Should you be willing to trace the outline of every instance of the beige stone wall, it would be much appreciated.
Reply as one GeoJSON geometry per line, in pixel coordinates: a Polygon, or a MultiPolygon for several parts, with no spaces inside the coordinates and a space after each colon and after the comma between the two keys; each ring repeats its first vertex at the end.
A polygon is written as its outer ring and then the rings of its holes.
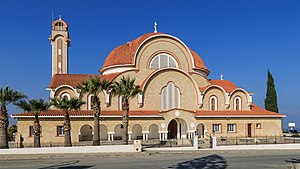
{"type": "Polygon", "coordinates": [[[194,79],[198,86],[199,87],[204,87],[210,85],[210,83],[206,77],[204,77],[201,75],[194,73],[190,75],[192,76],[193,80],[194,79]]]}
{"type": "Polygon", "coordinates": [[[198,106],[197,100],[198,100],[197,90],[197,86],[193,84],[192,80],[182,73],[175,71],[169,70],[171,71],[165,71],[159,74],[154,78],[150,81],[145,90],[144,99],[144,105],[143,110],[160,110],[161,108],[161,92],[162,88],[166,86],[168,82],[173,82],[175,86],[179,88],[180,92],[180,108],[190,110],[196,110],[198,106]]]}
{"type": "Polygon", "coordinates": [[[214,96],[217,98],[217,110],[226,110],[225,103],[226,103],[224,93],[221,89],[214,87],[215,88],[211,88],[206,91],[203,98],[203,105],[201,109],[204,110],[210,110],[210,99],[213,95],[214,96]]]}
{"type": "MultiPolygon", "coordinates": [[[[194,132],[199,124],[204,124],[206,132],[205,136],[208,137],[213,134],[212,129],[213,124],[221,124],[221,132],[215,133],[218,137],[222,136],[233,137],[248,137],[248,129],[247,125],[251,124],[251,137],[260,136],[282,136],[281,123],[281,118],[195,118],[194,112],[189,112],[182,110],[173,110],[166,113],[162,113],[162,117],[160,118],[155,117],[151,118],[130,118],[129,123],[129,132],[134,132],[133,126],[137,124],[142,127],[142,132],[149,133],[149,127],[154,124],[158,126],[160,132],[167,132],[170,121],[174,119],[179,122],[186,126],[183,132],[194,132]],[[235,132],[227,132],[227,124],[235,124],[235,132]],[[260,124],[261,128],[257,128],[258,124],[260,124]]],[[[41,143],[55,143],[59,142],[63,143],[65,137],[57,136],[57,126],[63,125],[63,118],[41,118],[40,123],[42,127],[42,132],[41,143]]],[[[87,117],[85,118],[71,118],[71,132],[72,142],[78,142],[81,127],[86,124],[90,125],[93,129],[93,117],[87,117]]],[[[33,143],[33,138],[29,136],[29,126],[33,126],[33,119],[23,118],[18,119],[18,125],[19,129],[18,134],[22,135],[24,139],[24,143],[33,143]]],[[[117,128],[116,129],[117,125],[122,124],[122,117],[118,117],[114,118],[106,118],[102,119],[100,123],[103,131],[107,128],[107,132],[112,133],[116,132],[117,128]]]]}
{"type": "Polygon", "coordinates": [[[249,106],[248,105],[248,99],[245,93],[241,91],[237,91],[233,93],[230,98],[230,105],[229,110],[234,110],[234,100],[236,97],[240,97],[241,99],[242,106],[241,107],[242,110],[250,110],[249,106]]]}
{"type": "Polygon", "coordinates": [[[221,132],[217,133],[215,133],[217,137],[218,136],[229,136],[227,137],[233,136],[246,137],[248,134],[248,124],[251,124],[251,135],[252,137],[259,136],[282,136],[281,123],[281,119],[279,118],[227,118],[202,118],[204,119],[197,118],[197,121],[204,124],[206,129],[207,129],[207,136],[210,136],[212,133],[213,124],[221,124],[221,132]],[[236,128],[235,132],[227,132],[227,124],[235,124],[236,128]],[[261,128],[257,128],[257,124],[261,124],[261,128]]]}

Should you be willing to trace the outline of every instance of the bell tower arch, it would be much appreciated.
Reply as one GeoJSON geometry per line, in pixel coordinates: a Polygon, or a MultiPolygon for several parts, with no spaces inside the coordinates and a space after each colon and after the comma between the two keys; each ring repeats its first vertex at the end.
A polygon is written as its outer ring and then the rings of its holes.
{"type": "Polygon", "coordinates": [[[55,74],[68,74],[68,48],[70,45],[70,38],[68,32],[68,25],[65,21],[61,20],[61,15],[59,19],[52,22],[52,26],[51,33],[49,40],[51,41],[52,49],[52,76],[55,74]]]}

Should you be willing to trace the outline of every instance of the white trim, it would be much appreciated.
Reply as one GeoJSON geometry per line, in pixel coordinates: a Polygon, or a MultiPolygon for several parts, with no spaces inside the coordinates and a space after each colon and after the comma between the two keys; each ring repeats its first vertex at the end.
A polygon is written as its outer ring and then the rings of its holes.
{"type": "MultiPolygon", "coordinates": [[[[203,96],[204,96],[206,92],[207,91],[211,88],[215,87],[218,88],[223,91],[225,100],[225,104],[226,108],[228,108],[230,104],[230,94],[226,92],[224,88],[218,85],[211,85],[206,88],[208,89],[204,89],[206,90],[202,92],[203,96]]],[[[201,98],[203,99],[205,97],[201,98]]],[[[203,100],[202,101],[203,103],[203,100]]]]}
{"type": "Polygon", "coordinates": [[[240,96],[236,96],[233,100],[233,105],[234,105],[233,109],[239,111],[243,110],[242,109],[242,100],[240,96]],[[237,105],[236,104],[236,100],[238,100],[238,105],[239,103],[238,108],[239,109],[236,109],[237,105]]]}
{"type": "Polygon", "coordinates": [[[211,114],[213,115],[208,115],[202,116],[200,115],[194,117],[286,117],[286,115],[215,115],[211,114]]]}
{"type": "Polygon", "coordinates": [[[230,133],[236,132],[236,124],[232,123],[228,123],[227,125],[227,132],[230,133]],[[229,126],[228,128],[229,125],[233,125],[233,129],[232,127],[233,131],[229,131],[229,126]]]}
{"type": "Polygon", "coordinates": [[[176,60],[172,55],[165,53],[161,53],[157,55],[152,58],[150,64],[149,63],[149,68],[155,68],[157,67],[152,67],[152,64],[155,59],[158,58],[158,68],[156,69],[160,69],[162,68],[161,65],[160,60],[161,62],[161,55],[166,55],[167,57],[167,67],[171,67],[170,64],[169,59],[170,61],[170,57],[174,62],[175,64],[175,68],[179,68],[178,65],[177,61],[176,60]]]}
{"type": "MultiPolygon", "coordinates": [[[[106,69],[107,70],[103,72],[102,75],[105,75],[115,73],[119,73],[124,72],[129,70],[133,70],[136,68],[132,67],[134,68],[130,67],[124,67],[126,66],[122,67],[124,66],[120,67],[113,67],[106,69]]],[[[124,65],[126,65],[125,63],[124,65]]]]}
{"type": "Polygon", "coordinates": [[[57,90],[63,87],[67,87],[73,90],[74,93],[76,94],[77,98],[80,96],[80,90],[76,90],[76,89],[69,85],[61,85],[56,88],[55,89],[51,88],[46,88],[46,90],[49,90],[54,93],[52,95],[53,97],[51,97],[51,95],[50,93],[50,98],[53,98],[54,98],[55,94],[57,90]]]}
{"type": "Polygon", "coordinates": [[[88,110],[92,110],[92,102],[91,97],[95,96],[93,95],[95,94],[89,94],[87,100],[87,104],[88,110]]]}
{"type": "Polygon", "coordinates": [[[248,105],[249,107],[252,102],[252,95],[254,95],[252,92],[252,94],[247,92],[247,91],[242,88],[237,88],[233,90],[229,95],[231,96],[237,91],[241,91],[246,95],[247,99],[247,100],[248,105]]]}
{"type": "Polygon", "coordinates": [[[209,99],[209,110],[211,110],[212,112],[212,99],[216,100],[215,101],[214,105],[215,103],[214,107],[215,106],[213,111],[216,111],[218,110],[218,98],[217,97],[213,95],[213,97],[212,95],[209,99]]]}
{"type": "Polygon", "coordinates": [[[65,92],[62,94],[61,93],[60,99],[62,99],[66,96],[68,99],[69,101],[71,98],[71,97],[69,93],[65,92]]]}

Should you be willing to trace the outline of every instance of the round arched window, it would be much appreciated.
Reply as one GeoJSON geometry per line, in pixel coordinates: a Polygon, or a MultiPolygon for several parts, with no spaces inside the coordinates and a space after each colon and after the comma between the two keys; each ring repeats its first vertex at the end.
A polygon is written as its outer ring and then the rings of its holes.
{"type": "Polygon", "coordinates": [[[166,54],[160,54],[156,56],[151,60],[150,64],[150,68],[158,68],[158,69],[167,67],[171,67],[178,68],[178,64],[174,57],[170,56],[172,55],[166,54]]]}

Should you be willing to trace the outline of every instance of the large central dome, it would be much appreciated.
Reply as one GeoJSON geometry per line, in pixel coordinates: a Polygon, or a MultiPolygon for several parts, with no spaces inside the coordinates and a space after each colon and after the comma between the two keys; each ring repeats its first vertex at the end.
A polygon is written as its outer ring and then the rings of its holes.
{"type": "MultiPolygon", "coordinates": [[[[101,67],[100,72],[102,72],[107,68],[109,68],[115,66],[130,65],[134,65],[135,63],[134,58],[136,53],[138,49],[144,42],[153,37],[163,36],[167,36],[169,37],[171,36],[163,33],[148,33],[143,35],[132,41],[126,43],[113,49],[107,57],[102,68],[101,67]]],[[[188,49],[194,61],[194,68],[199,69],[209,74],[209,72],[200,56],[194,51],[189,48],[188,49]]]]}

